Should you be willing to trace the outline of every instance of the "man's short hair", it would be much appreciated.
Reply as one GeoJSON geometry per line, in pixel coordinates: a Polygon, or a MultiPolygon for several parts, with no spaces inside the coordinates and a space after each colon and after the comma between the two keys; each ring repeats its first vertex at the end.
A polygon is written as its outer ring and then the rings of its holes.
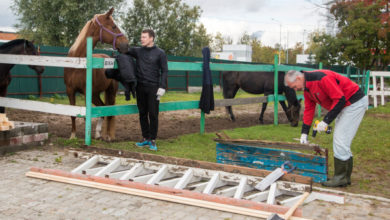
{"type": "Polygon", "coordinates": [[[153,30],[151,29],[145,29],[141,32],[144,33],[148,33],[149,37],[153,37],[153,41],[155,37],[155,34],[153,30]]]}
{"type": "Polygon", "coordinates": [[[303,74],[302,72],[294,70],[291,70],[287,72],[285,76],[284,81],[285,86],[287,86],[287,82],[294,83],[296,79],[298,75],[299,76],[303,74]]]}

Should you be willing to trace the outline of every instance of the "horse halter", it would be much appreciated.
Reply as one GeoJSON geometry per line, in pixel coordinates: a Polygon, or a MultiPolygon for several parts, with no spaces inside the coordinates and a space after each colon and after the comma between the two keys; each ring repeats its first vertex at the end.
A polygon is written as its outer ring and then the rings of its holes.
{"type": "Polygon", "coordinates": [[[114,38],[113,43],[113,48],[115,51],[116,47],[115,49],[115,44],[117,37],[123,36],[125,34],[121,33],[115,33],[110,30],[102,25],[99,21],[97,17],[96,16],[95,20],[100,27],[100,42],[103,43],[102,38],[102,31],[104,30],[111,34],[114,38]]]}

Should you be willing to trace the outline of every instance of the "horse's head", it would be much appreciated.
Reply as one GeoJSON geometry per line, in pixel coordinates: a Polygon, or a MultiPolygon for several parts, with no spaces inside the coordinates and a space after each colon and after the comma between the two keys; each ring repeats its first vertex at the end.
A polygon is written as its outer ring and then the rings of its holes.
{"type": "Polygon", "coordinates": [[[300,111],[301,108],[300,101],[297,99],[295,90],[292,89],[286,86],[287,87],[284,87],[286,98],[288,102],[288,107],[286,113],[287,117],[290,122],[291,126],[295,127],[298,126],[300,111]]]}
{"type": "Polygon", "coordinates": [[[128,44],[129,42],[127,38],[126,37],[117,26],[114,21],[112,17],[112,14],[115,8],[111,8],[107,13],[95,15],[94,19],[93,17],[93,22],[100,30],[96,32],[99,36],[99,38],[102,43],[111,44],[113,45],[113,49],[118,49],[118,51],[122,53],[127,52],[128,48],[128,44]]]}
{"type": "Polygon", "coordinates": [[[299,119],[301,106],[299,101],[298,101],[296,105],[289,105],[288,110],[287,108],[287,113],[286,113],[291,125],[291,126],[296,127],[298,126],[299,119]]]}
{"type": "MultiPolygon", "coordinates": [[[[24,43],[23,49],[23,53],[27,55],[39,55],[39,52],[35,47],[32,40],[32,42],[25,40],[24,43]]],[[[30,68],[36,71],[37,74],[42,74],[44,71],[44,66],[41,66],[29,65],[30,68]]]]}

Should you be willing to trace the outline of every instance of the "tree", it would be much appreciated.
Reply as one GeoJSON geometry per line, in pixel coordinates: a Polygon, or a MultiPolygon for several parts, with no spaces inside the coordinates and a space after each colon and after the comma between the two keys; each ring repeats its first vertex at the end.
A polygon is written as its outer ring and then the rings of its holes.
{"type": "Polygon", "coordinates": [[[201,12],[199,6],[191,7],[184,3],[181,3],[181,0],[134,0],[133,5],[122,18],[124,23],[123,27],[127,34],[132,45],[140,45],[139,41],[142,30],[146,28],[150,28],[154,30],[156,34],[155,42],[160,48],[164,49],[167,54],[185,56],[196,56],[201,54],[201,48],[210,44],[211,40],[211,36],[207,34],[203,25],[197,25],[201,12]]]}
{"type": "Polygon", "coordinates": [[[293,48],[288,48],[289,57],[288,58],[288,64],[296,64],[296,58],[297,54],[301,54],[303,49],[303,44],[301,42],[297,42],[293,48]]]}
{"type": "Polygon", "coordinates": [[[251,40],[252,40],[251,36],[245,31],[240,38],[238,42],[240,44],[249,45],[251,44],[251,40]]]}
{"type": "Polygon", "coordinates": [[[320,46],[315,52],[317,61],[322,61],[325,65],[338,63],[341,64],[353,64],[362,69],[384,69],[390,62],[390,57],[387,52],[390,45],[390,30],[389,26],[390,22],[390,18],[382,15],[388,11],[386,1],[354,1],[338,0],[330,7],[330,12],[337,24],[339,31],[335,37],[327,34],[322,34],[313,38],[314,42],[320,46]]]}
{"type": "Polygon", "coordinates": [[[71,46],[82,28],[95,14],[104,13],[112,7],[118,9],[121,7],[124,0],[113,0],[109,1],[101,0],[85,0],[81,1],[77,0],[14,0],[12,8],[13,12],[19,16],[19,21],[16,27],[20,30],[19,34],[24,38],[31,39],[40,44],[56,46],[71,46]]]}

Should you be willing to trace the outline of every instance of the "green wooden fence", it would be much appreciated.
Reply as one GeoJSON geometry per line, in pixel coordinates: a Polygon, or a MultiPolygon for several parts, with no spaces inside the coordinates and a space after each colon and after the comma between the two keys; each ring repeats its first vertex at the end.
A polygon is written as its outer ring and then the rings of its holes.
{"type": "MultiPolygon", "coordinates": [[[[102,106],[104,107],[93,107],[91,103],[92,89],[92,68],[102,68],[104,64],[104,58],[92,58],[92,38],[87,38],[87,74],[86,97],[86,108],[85,145],[91,145],[91,120],[93,117],[112,116],[123,114],[134,114],[138,112],[136,105],[102,106]]],[[[232,64],[210,63],[210,69],[214,71],[264,71],[275,72],[275,92],[274,96],[270,96],[274,102],[274,124],[278,125],[278,101],[286,98],[278,95],[278,71],[287,71],[292,69],[299,70],[314,70],[311,68],[295,66],[278,65],[278,57],[276,54],[274,65],[248,64],[232,64]]],[[[160,111],[171,111],[187,109],[198,109],[199,101],[187,101],[185,102],[176,102],[160,103],[160,111]]],[[[181,71],[201,71],[203,63],[183,62],[168,62],[168,70],[181,71]]],[[[204,112],[201,112],[200,133],[204,132],[205,117],[204,112]]]]}

